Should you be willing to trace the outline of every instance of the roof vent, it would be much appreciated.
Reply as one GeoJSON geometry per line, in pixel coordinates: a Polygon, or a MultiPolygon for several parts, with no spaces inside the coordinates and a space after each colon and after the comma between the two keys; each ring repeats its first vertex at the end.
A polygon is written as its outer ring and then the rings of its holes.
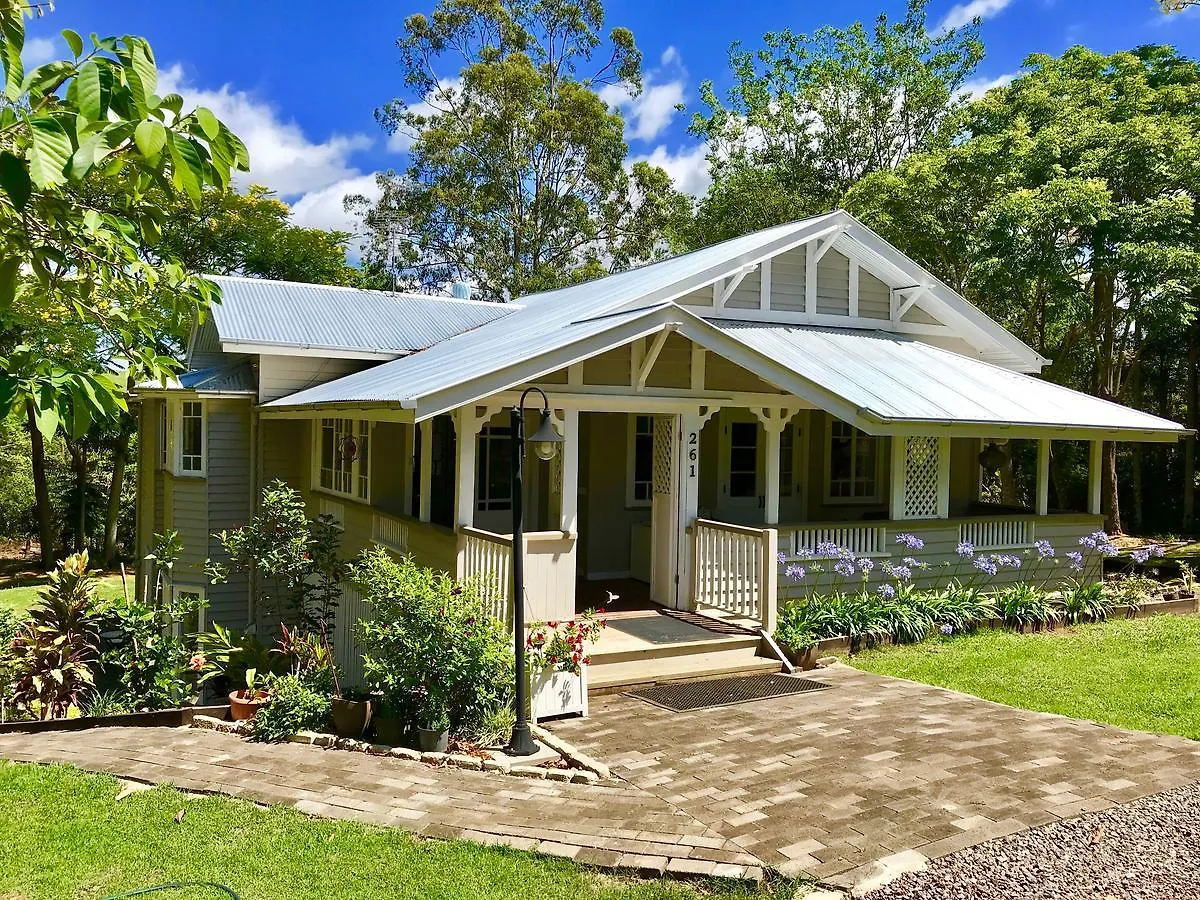
{"type": "Polygon", "coordinates": [[[454,298],[462,300],[467,300],[471,299],[472,289],[469,283],[462,281],[456,281],[451,286],[451,293],[454,298]]]}

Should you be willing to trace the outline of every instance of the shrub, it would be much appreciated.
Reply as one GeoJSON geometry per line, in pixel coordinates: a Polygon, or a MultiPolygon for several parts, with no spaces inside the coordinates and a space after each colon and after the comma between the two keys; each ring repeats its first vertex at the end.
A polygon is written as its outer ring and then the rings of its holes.
{"type": "Polygon", "coordinates": [[[1033,585],[1026,583],[1020,583],[1003,588],[996,594],[995,599],[998,614],[1002,617],[1005,623],[1021,631],[1029,627],[1048,624],[1058,618],[1058,612],[1050,602],[1045,592],[1033,585]]]}
{"type": "Polygon", "coordinates": [[[1101,621],[1107,618],[1117,601],[1107,595],[1101,583],[1088,583],[1072,580],[1063,591],[1060,603],[1063,615],[1069,623],[1074,624],[1085,621],[1101,621]]]}
{"type": "Polygon", "coordinates": [[[298,675],[286,675],[272,679],[270,685],[270,701],[256,713],[253,723],[253,739],[264,741],[281,741],[301,730],[323,730],[330,724],[332,705],[331,696],[326,686],[319,681],[314,684],[313,679],[298,675]]]}
{"type": "Polygon", "coordinates": [[[264,676],[288,674],[290,662],[284,655],[272,652],[272,648],[251,632],[239,633],[215,623],[213,632],[200,633],[196,638],[196,651],[188,664],[199,676],[197,685],[209,684],[221,696],[245,686],[247,670],[253,669],[264,676]]]}
{"type": "Polygon", "coordinates": [[[1138,610],[1161,585],[1158,581],[1140,573],[1128,572],[1113,576],[1099,587],[1109,602],[1109,611],[1114,607],[1120,605],[1128,606],[1138,610]]]}
{"type": "Polygon", "coordinates": [[[411,721],[439,707],[447,713],[451,732],[464,739],[477,738],[496,711],[511,704],[514,660],[509,632],[503,622],[487,614],[479,587],[473,582],[460,583],[444,574],[417,566],[409,556],[397,561],[382,549],[364,551],[351,568],[351,575],[374,610],[374,618],[358,622],[357,633],[367,678],[383,695],[390,708],[411,721]]]}
{"type": "Polygon", "coordinates": [[[842,635],[848,639],[851,652],[857,651],[863,644],[870,645],[890,635],[890,624],[886,613],[887,601],[878,595],[863,591],[855,594],[839,593],[819,600],[825,606],[822,618],[822,637],[842,635]]]}
{"type": "Polygon", "coordinates": [[[910,585],[904,585],[893,600],[886,600],[881,603],[879,615],[888,634],[898,643],[915,643],[925,639],[933,628],[934,623],[921,599],[921,592],[917,591],[910,585]]]}
{"type": "Polygon", "coordinates": [[[30,609],[10,648],[12,672],[15,678],[13,699],[19,709],[38,719],[60,718],[79,714],[81,704],[94,685],[93,667],[98,662],[101,621],[93,601],[97,572],[88,568],[88,555],[85,551],[62,560],[49,577],[49,584],[41,591],[39,600],[30,609]]]}
{"type": "Polygon", "coordinates": [[[779,612],[774,638],[782,645],[796,651],[802,651],[812,647],[825,636],[824,632],[826,615],[825,607],[816,598],[805,598],[785,605],[779,612]]]}
{"type": "Polygon", "coordinates": [[[962,633],[970,631],[995,613],[994,603],[976,588],[954,580],[945,588],[939,591],[930,591],[915,593],[914,602],[922,608],[934,627],[941,628],[948,626],[951,633],[962,633]]]}

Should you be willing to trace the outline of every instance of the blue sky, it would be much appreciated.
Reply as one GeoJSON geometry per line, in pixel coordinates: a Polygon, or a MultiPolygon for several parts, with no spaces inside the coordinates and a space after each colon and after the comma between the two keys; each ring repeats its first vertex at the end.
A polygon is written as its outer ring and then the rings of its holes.
{"type": "MultiPolygon", "coordinates": [[[[41,62],[67,53],[57,33],[68,26],[84,34],[141,34],[151,41],[166,83],[192,103],[209,105],[247,142],[252,156],[252,180],[268,185],[293,204],[294,219],[306,225],[349,228],[340,201],[347,192],[371,192],[374,171],[404,166],[404,152],[374,123],[373,110],[402,91],[394,41],[407,14],[431,11],[435,0],[395,2],[292,0],[173,2],[130,0],[60,0],[54,13],[30,23],[26,59],[41,62]]],[[[726,53],[730,40],[739,39],[753,47],[764,32],[789,27],[797,31],[903,13],[903,0],[854,0],[837,4],[767,0],[720,0],[683,12],[681,4],[639,0],[611,0],[606,4],[607,26],[629,26],[646,58],[647,90],[624,109],[631,156],[663,164],[685,191],[701,193],[706,183],[703,151],[685,131],[690,114],[673,112],[676,101],[696,109],[700,82],[711,77],[720,88],[728,84],[726,53]]],[[[948,0],[931,4],[930,22],[961,21],[980,14],[987,55],[977,72],[977,88],[1011,77],[1029,52],[1059,53],[1077,42],[1108,52],[1152,42],[1172,43],[1187,55],[1200,56],[1200,10],[1164,17],[1153,0],[948,0]]]]}

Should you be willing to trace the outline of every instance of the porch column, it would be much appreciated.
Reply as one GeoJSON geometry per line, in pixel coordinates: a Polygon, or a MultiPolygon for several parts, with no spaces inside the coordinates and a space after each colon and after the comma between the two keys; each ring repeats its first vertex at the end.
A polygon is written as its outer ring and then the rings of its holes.
{"type": "Polygon", "coordinates": [[[455,497],[456,509],[455,522],[456,526],[472,526],[475,503],[476,463],[476,431],[473,410],[462,409],[455,416],[456,440],[456,488],[455,497]]]}
{"type": "Polygon", "coordinates": [[[578,488],[579,466],[579,411],[574,409],[564,410],[564,440],[562,448],[562,477],[560,507],[560,529],[567,534],[576,534],[578,530],[578,488]]]}
{"type": "Polygon", "coordinates": [[[1038,441],[1037,472],[1035,512],[1039,516],[1044,516],[1048,514],[1048,503],[1050,464],[1050,439],[1044,438],[1038,441]]]}
{"type": "Polygon", "coordinates": [[[431,506],[433,423],[433,419],[427,419],[419,422],[420,438],[419,492],[419,520],[428,523],[431,519],[431,506]]]}
{"type": "Polygon", "coordinates": [[[683,539],[678,541],[679,548],[676,569],[676,597],[684,600],[688,609],[694,609],[696,599],[694,589],[693,530],[698,517],[700,460],[699,459],[700,435],[705,423],[716,411],[716,407],[706,407],[680,414],[681,439],[677,464],[681,470],[676,481],[679,486],[677,534],[683,539]]]}
{"type": "Polygon", "coordinates": [[[1103,440],[1091,440],[1089,450],[1089,461],[1088,512],[1094,515],[1101,515],[1101,504],[1102,462],[1103,440]]]}
{"type": "Polygon", "coordinates": [[[754,411],[762,424],[765,435],[765,473],[764,520],[767,525],[779,524],[780,472],[780,448],[782,432],[794,414],[795,410],[769,408],[754,411]]]}
{"type": "Polygon", "coordinates": [[[891,482],[889,515],[892,520],[915,519],[947,519],[949,514],[950,438],[920,435],[892,435],[891,482]]]}

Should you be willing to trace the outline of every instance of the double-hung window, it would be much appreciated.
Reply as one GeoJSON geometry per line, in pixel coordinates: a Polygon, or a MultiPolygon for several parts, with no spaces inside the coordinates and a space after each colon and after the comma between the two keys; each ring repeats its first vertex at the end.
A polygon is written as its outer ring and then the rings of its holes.
{"type": "Polygon", "coordinates": [[[512,436],[510,426],[489,426],[482,427],[478,440],[476,475],[476,508],[480,511],[499,511],[512,509],[512,436]]]}
{"type": "Polygon", "coordinates": [[[370,500],[370,467],[369,462],[370,422],[345,418],[323,418],[320,423],[317,483],[322,490],[366,501],[370,500]]]}
{"type": "Polygon", "coordinates": [[[867,434],[840,420],[830,418],[827,432],[826,455],[827,464],[825,500],[833,502],[870,502],[880,500],[880,439],[867,434]]]}
{"type": "Polygon", "coordinates": [[[186,401],[181,402],[179,436],[179,472],[185,475],[203,475],[205,471],[205,430],[204,409],[202,401],[186,401]]]}
{"type": "Polygon", "coordinates": [[[631,415],[632,427],[629,436],[629,447],[627,457],[628,482],[627,489],[627,506],[649,506],[653,496],[654,417],[649,415],[631,415]]]}

